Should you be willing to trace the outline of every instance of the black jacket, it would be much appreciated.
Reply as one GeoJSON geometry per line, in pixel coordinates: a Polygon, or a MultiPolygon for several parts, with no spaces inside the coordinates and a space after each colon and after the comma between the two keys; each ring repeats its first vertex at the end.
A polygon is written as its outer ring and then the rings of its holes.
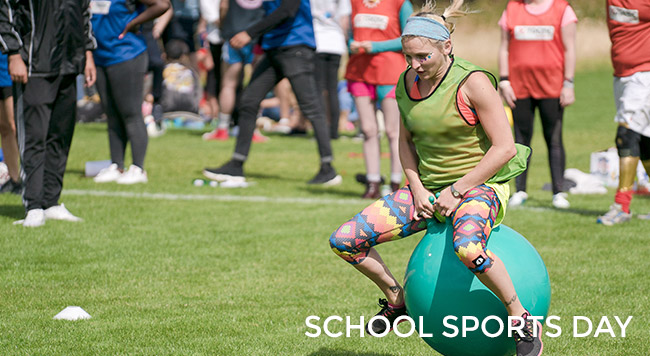
{"type": "Polygon", "coordinates": [[[29,76],[47,77],[61,75],[83,73],[85,65],[85,51],[96,49],[96,42],[92,32],[90,20],[90,0],[1,0],[0,5],[0,50],[9,55],[19,53],[26,64],[29,76]]]}

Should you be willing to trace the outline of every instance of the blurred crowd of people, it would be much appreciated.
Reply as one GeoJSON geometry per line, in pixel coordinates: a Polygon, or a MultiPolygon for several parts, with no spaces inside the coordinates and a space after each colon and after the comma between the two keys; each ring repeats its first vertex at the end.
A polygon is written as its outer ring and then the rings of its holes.
{"type": "MultiPolygon", "coordinates": [[[[395,86],[402,72],[409,66],[402,53],[401,35],[414,6],[407,0],[85,0],[71,1],[56,0],[31,4],[8,2],[0,3],[0,35],[3,55],[0,60],[0,133],[9,179],[0,189],[22,195],[27,214],[23,226],[41,226],[47,219],[80,220],[58,202],[75,120],[89,121],[101,117],[107,121],[111,164],[94,177],[96,183],[140,184],[148,182],[145,160],[149,138],[164,134],[166,119],[181,116],[213,125],[215,129],[202,135],[205,141],[236,139],[231,158],[202,172],[207,178],[219,181],[245,181],[244,167],[252,143],[269,140],[258,128],[290,135],[313,131],[319,157],[318,171],[307,183],[327,186],[339,184],[342,179],[335,167],[331,144],[343,131],[356,132],[361,138],[366,171],[356,177],[366,188],[361,197],[376,200],[386,193],[382,186],[396,192],[404,184],[399,149],[400,114],[395,97],[395,86]],[[381,176],[380,135],[386,134],[390,155],[390,176],[381,176]],[[131,145],[131,164],[125,164],[126,146],[131,145]],[[67,34],[57,38],[53,32],[67,34]]],[[[531,143],[535,111],[539,110],[549,157],[554,207],[562,209],[570,207],[564,185],[565,154],[562,138],[563,109],[574,102],[576,14],[565,0],[512,0],[499,21],[502,31],[499,55],[499,91],[513,115],[515,142],[527,145],[531,143]]],[[[616,142],[621,156],[621,185],[611,210],[598,221],[608,224],[629,220],[629,192],[634,176],[626,173],[640,159],[648,167],[647,106],[628,108],[627,77],[634,75],[647,95],[649,54],[646,48],[650,10],[644,2],[632,0],[608,0],[608,22],[612,36],[619,129],[616,142]],[[629,110],[646,114],[645,122],[633,114],[629,110]]],[[[523,205],[527,198],[525,172],[517,178],[510,206],[523,205]]]]}

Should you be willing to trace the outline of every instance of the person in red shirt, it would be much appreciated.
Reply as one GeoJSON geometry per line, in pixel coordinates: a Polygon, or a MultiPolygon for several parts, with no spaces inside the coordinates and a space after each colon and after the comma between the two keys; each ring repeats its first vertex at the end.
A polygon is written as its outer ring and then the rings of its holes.
{"type": "MultiPolygon", "coordinates": [[[[562,124],[564,108],[575,102],[574,89],[576,26],[577,18],[574,11],[565,0],[514,0],[509,2],[499,22],[502,29],[501,44],[499,52],[500,90],[502,97],[512,110],[516,143],[530,146],[534,126],[535,108],[539,110],[548,151],[552,182],[553,198],[552,202],[554,207],[564,209],[570,206],[563,191],[565,160],[565,152],[562,140],[562,124]]],[[[510,199],[510,206],[522,205],[528,197],[526,191],[527,171],[516,178],[516,192],[510,199]]]]}
{"type": "Polygon", "coordinates": [[[380,164],[380,144],[376,114],[377,103],[380,103],[384,118],[386,136],[388,137],[391,159],[391,191],[400,189],[402,178],[402,171],[398,153],[399,131],[399,116],[394,87],[398,80],[399,76],[406,66],[401,50],[400,34],[413,10],[411,2],[407,0],[351,0],[352,37],[350,41],[350,56],[345,74],[349,91],[354,98],[359,117],[364,138],[363,148],[366,168],[366,191],[361,197],[367,199],[376,199],[381,196],[380,187],[381,183],[380,164]]]}
{"type": "MultiPolygon", "coordinates": [[[[611,56],[614,69],[614,93],[617,112],[615,118],[618,126],[615,140],[619,157],[619,184],[614,201],[607,213],[599,217],[597,222],[608,226],[629,221],[632,215],[630,209],[637,166],[640,159],[647,172],[650,172],[650,3],[646,0],[607,0],[607,20],[611,42],[611,56]]],[[[638,217],[650,220],[650,214],[638,217]]]]}

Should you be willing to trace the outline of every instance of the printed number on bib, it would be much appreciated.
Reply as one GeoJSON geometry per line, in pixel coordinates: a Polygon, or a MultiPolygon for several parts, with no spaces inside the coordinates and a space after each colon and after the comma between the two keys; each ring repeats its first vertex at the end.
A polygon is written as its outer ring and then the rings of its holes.
{"type": "Polygon", "coordinates": [[[612,20],[623,23],[638,24],[639,22],[639,11],[634,9],[628,9],[611,5],[609,7],[609,15],[612,20]]]}
{"type": "Polygon", "coordinates": [[[111,1],[99,0],[94,0],[90,2],[90,6],[89,7],[91,14],[101,15],[105,15],[109,13],[110,8],[111,4],[111,1]]]}
{"type": "Polygon", "coordinates": [[[515,26],[514,31],[514,35],[515,39],[523,41],[549,41],[553,40],[555,29],[553,26],[515,26]]]}
{"type": "Polygon", "coordinates": [[[388,16],[379,15],[371,14],[357,14],[354,18],[354,28],[366,28],[384,30],[387,28],[389,20],[388,16]]]}

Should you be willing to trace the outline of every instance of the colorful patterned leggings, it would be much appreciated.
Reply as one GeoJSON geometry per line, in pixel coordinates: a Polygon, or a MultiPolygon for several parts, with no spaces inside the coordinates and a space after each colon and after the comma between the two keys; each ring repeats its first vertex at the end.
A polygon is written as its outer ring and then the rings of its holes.
{"type": "MultiPolygon", "coordinates": [[[[342,258],[352,264],[361,263],[366,257],[373,246],[389,241],[394,241],[426,229],[427,223],[423,220],[417,221],[413,219],[414,211],[413,197],[408,185],[374,202],[337,229],[330,237],[330,244],[333,251],[342,258]]],[[[472,272],[477,274],[487,272],[493,263],[493,254],[485,247],[500,208],[500,203],[493,189],[485,185],[480,185],[468,191],[451,217],[453,222],[453,240],[455,252],[459,258],[472,272]]]]}

